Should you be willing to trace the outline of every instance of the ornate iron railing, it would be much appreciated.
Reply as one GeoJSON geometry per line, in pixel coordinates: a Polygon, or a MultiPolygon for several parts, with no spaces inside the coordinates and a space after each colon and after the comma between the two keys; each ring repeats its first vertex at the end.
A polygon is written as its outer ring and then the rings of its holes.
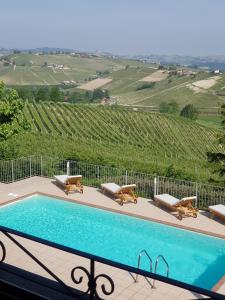
{"type": "MultiPolygon", "coordinates": [[[[89,299],[101,299],[98,290],[99,289],[98,282],[99,278],[104,278],[109,283],[110,289],[106,288],[105,284],[100,285],[101,291],[104,295],[104,299],[108,296],[113,294],[115,288],[113,280],[111,277],[103,273],[96,275],[95,263],[97,262],[113,267],[150,278],[196,293],[200,295],[209,296],[207,299],[224,300],[225,296],[221,294],[182,282],[160,275],[123,264],[119,263],[97,256],[68,247],[55,243],[30,235],[14,230],[1,226],[0,227],[0,231],[5,236],[25,253],[42,268],[62,286],[65,288],[65,292],[75,298],[81,298],[85,295],[89,297],[89,299]],[[83,281],[85,274],[88,281],[86,291],[77,293],[71,286],[69,286],[63,281],[20,242],[14,237],[21,237],[56,249],[88,259],[90,263],[90,270],[82,266],[76,266],[71,271],[71,278],[76,287],[76,291],[80,291],[77,288],[83,281]],[[82,272],[82,275],[81,275],[77,272],[82,272]]],[[[0,268],[8,255],[12,255],[12,253],[8,253],[7,248],[1,240],[0,245],[2,252],[0,268]]]]}

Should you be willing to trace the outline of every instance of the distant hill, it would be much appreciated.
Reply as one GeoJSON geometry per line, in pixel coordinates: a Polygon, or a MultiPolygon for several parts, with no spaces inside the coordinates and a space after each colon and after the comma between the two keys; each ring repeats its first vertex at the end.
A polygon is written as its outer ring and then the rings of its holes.
{"type": "Polygon", "coordinates": [[[157,55],[151,54],[153,55],[142,55],[134,56],[135,59],[146,60],[144,61],[155,62],[160,63],[166,65],[170,64],[169,65],[173,64],[178,65],[199,68],[205,68],[211,70],[219,69],[225,71],[225,55],[215,56],[192,56],[170,55],[157,55]]]}
{"type": "Polygon", "coordinates": [[[0,65],[0,80],[4,80],[7,85],[56,85],[65,80],[74,80],[83,83],[91,78],[96,78],[96,72],[108,71],[109,73],[126,68],[126,64],[133,66],[140,66],[144,65],[143,63],[134,61],[119,60],[115,59],[110,59],[103,57],[93,57],[89,56],[81,57],[80,55],[60,54],[47,54],[43,55],[39,54],[20,53],[18,54],[12,54],[1,58],[0,65]]]}
{"type": "Polygon", "coordinates": [[[225,102],[225,74],[219,74],[215,75],[220,78],[213,83],[206,86],[204,80],[212,81],[213,74],[208,72],[194,69],[181,67],[177,66],[175,72],[173,67],[169,66],[166,70],[161,70],[165,73],[159,79],[158,69],[159,65],[155,63],[146,62],[138,60],[131,60],[84,53],[60,54],[42,54],[38,52],[36,53],[18,53],[2,56],[0,58],[0,80],[11,86],[23,86],[66,85],[67,92],[80,92],[79,87],[88,82],[97,78],[108,78],[113,80],[100,88],[104,89],[108,89],[110,93],[117,101],[118,105],[128,105],[137,109],[145,109],[158,110],[160,103],[163,102],[176,101],[180,108],[189,103],[194,104],[199,110],[208,112],[217,113],[220,105],[225,102]],[[194,87],[197,83],[201,85],[200,80],[205,87],[201,88],[194,87]]]}

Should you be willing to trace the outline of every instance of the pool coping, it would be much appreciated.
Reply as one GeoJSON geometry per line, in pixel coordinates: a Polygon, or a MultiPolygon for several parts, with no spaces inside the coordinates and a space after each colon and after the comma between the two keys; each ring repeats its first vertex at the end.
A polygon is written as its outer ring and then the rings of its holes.
{"type": "MultiPolygon", "coordinates": [[[[41,195],[49,197],[53,197],[57,199],[69,202],[87,206],[112,212],[121,214],[153,222],[174,227],[181,229],[190,231],[206,235],[213,237],[220,238],[225,240],[225,235],[218,234],[203,230],[194,228],[192,227],[181,225],[148,217],[141,215],[128,212],[117,209],[111,208],[90,203],[70,198],[66,198],[62,196],[57,196],[57,195],[40,192],[36,191],[36,192],[29,193],[15,198],[4,202],[5,203],[0,203],[0,207],[3,206],[16,202],[25,198],[31,197],[35,195],[41,195]]],[[[211,290],[216,292],[217,291],[225,284],[225,274],[224,274],[217,283],[213,286],[211,290]]]]}
{"type": "Polygon", "coordinates": [[[215,284],[211,290],[215,292],[217,292],[225,283],[225,275],[223,276],[222,277],[222,278],[215,284]]]}

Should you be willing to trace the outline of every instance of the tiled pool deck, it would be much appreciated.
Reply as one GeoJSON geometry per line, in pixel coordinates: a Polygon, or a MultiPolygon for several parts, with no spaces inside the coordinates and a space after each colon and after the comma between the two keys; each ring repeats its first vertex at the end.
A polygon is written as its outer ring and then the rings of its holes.
{"type": "MultiPolygon", "coordinates": [[[[67,196],[59,187],[55,185],[51,179],[36,177],[23,180],[9,184],[0,183],[0,204],[13,200],[17,197],[21,197],[31,193],[43,193],[84,203],[124,213],[135,215],[140,217],[170,224],[176,226],[181,226],[192,230],[206,232],[213,235],[218,235],[225,238],[225,223],[217,219],[211,220],[206,212],[200,212],[197,219],[191,218],[185,218],[180,222],[175,215],[161,208],[156,207],[153,201],[148,199],[139,198],[137,205],[131,203],[121,206],[106,195],[102,194],[98,189],[87,187],[84,188],[84,194],[74,193],[67,196]]],[[[152,300],[161,299],[195,299],[200,297],[188,291],[169,285],[160,282],[156,282],[156,289],[152,289],[150,285],[144,278],[140,277],[138,283],[134,283],[133,279],[129,273],[118,269],[96,263],[96,275],[103,272],[111,277],[115,284],[115,292],[110,296],[105,299],[116,299],[120,300],[125,299],[154,299],[152,300]]],[[[33,242],[16,237],[19,240],[35,255],[51,269],[57,275],[68,284],[74,287],[74,283],[70,280],[70,273],[73,268],[79,265],[89,268],[89,261],[83,258],[33,242]]],[[[12,265],[32,273],[51,279],[51,277],[1,233],[0,239],[6,244],[7,254],[5,263],[12,265]]],[[[27,283],[30,288],[33,284],[33,288],[43,295],[48,293],[47,289],[36,284],[27,283]]],[[[225,295],[225,284],[218,284],[217,288],[217,292],[225,295]]],[[[54,299],[68,299],[71,297],[62,296],[55,292],[54,299]]],[[[0,269],[0,278],[8,275],[0,269]]]]}

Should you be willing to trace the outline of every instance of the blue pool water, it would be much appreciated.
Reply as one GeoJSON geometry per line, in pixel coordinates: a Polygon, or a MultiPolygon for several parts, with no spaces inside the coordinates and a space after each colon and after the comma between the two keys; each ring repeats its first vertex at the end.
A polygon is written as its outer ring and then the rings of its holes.
{"type": "MultiPolygon", "coordinates": [[[[136,218],[107,211],[39,195],[36,195],[0,208],[0,225],[4,226],[41,238],[115,261],[136,267],[138,254],[142,249],[146,249],[154,260],[160,254],[164,255],[170,266],[170,277],[184,282],[208,289],[211,289],[225,273],[225,240],[172,227],[136,218]]],[[[149,270],[149,263],[143,258],[143,269],[149,270]]],[[[159,263],[159,273],[165,275],[165,267],[159,263]]]]}

